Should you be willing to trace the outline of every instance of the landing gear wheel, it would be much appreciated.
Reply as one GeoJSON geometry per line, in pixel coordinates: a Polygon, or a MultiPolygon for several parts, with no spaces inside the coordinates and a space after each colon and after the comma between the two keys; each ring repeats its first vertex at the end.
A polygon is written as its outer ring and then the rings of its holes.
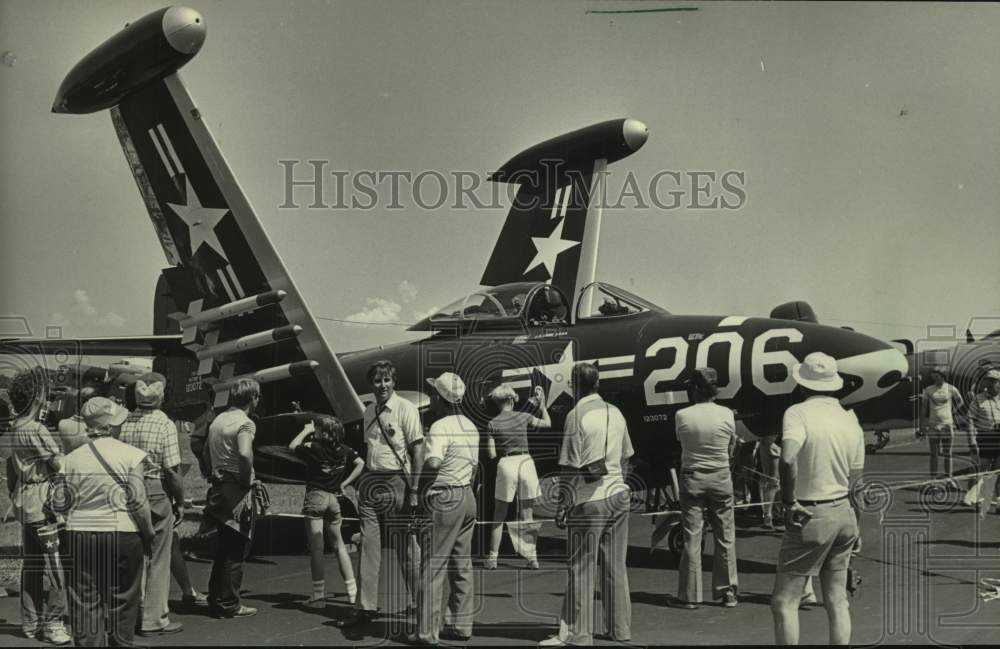
{"type": "Polygon", "coordinates": [[[680,557],[684,548],[684,541],[683,530],[680,525],[676,525],[667,533],[667,545],[670,551],[680,557]]]}
{"type": "MultiPolygon", "coordinates": [[[[683,552],[684,548],[684,537],[682,524],[677,523],[668,533],[666,538],[668,550],[675,554],[679,559],[683,552]]],[[[705,538],[707,530],[703,530],[701,541],[701,554],[704,554],[706,540],[705,538]]]]}

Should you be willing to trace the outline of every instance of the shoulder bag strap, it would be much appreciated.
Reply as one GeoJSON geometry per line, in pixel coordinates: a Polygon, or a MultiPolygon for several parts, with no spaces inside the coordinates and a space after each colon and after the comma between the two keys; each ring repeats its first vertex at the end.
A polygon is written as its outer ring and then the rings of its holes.
{"type": "Polygon", "coordinates": [[[604,458],[608,457],[607,456],[609,439],[610,419],[610,407],[606,402],[606,432],[605,439],[604,458]]]}
{"type": "MultiPolygon", "coordinates": [[[[90,450],[106,472],[128,495],[129,489],[127,481],[112,469],[98,450],[93,439],[87,444],[90,450]]],[[[129,515],[137,529],[137,533],[141,533],[142,527],[139,523],[136,512],[126,502],[126,508],[129,515]]]]}
{"type": "MultiPolygon", "coordinates": [[[[401,470],[408,479],[409,473],[402,458],[391,442],[389,437],[386,432],[380,417],[381,413],[385,410],[384,405],[381,410],[376,410],[375,415],[375,420],[378,424],[382,436],[386,444],[393,453],[401,470]]],[[[405,433],[401,432],[400,434],[404,435],[404,446],[405,444],[405,433]]]]}

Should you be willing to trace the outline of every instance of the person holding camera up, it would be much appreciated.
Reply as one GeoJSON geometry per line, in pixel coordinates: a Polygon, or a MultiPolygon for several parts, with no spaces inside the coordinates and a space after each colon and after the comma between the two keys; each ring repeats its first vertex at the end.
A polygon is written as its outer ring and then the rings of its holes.
{"type": "Polygon", "coordinates": [[[833,394],[842,389],[844,382],[838,373],[836,360],[821,352],[813,352],[791,370],[805,397],[804,401],[790,407],[784,414],[780,462],[782,498],[786,513],[785,531],[779,553],[776,578],[771,601],[776,645],[799,644],[799,605],[807,579],[819,575],[822,583],[823,603],[828,615],[830,644],[850,644],[851,624],[847,595],[847,576],[852,549],[859,535],[858,525],[852,504],[864,464],[865,455],[863,433],[855,414],[843,408],[833,394]]]}
{"type": "Polygon", "coordinates": [[[396,369],[392,362],[383,360],[374,363],[368,368],[367,378],[372,388],[375,400],[366,407],[363,417],[363,434],[367,449],[366,471],[358,481],[358,513],[361,520],[361,540],[358,592],[355,610],[351,616],[334,622],[339,628],[349,628],[368,623],[377,615],[383,532],[389,535],[389,546],[395,549],[411,601],[416,597],[420,550],[415,537],[408,533],[409,511],[418,506],[419,473],[424,461],[424,437],[418,409],[413,403],[395,393],[396,369]]]}
{"type": "Polygon", "coordinates": [[[560,503],[556,515],[556,524],[567,529],[567,588],[560,616],[559,634],[538,643],[543,647],[592,644],[594,635],[594,579],[597,568],[598,548],[603,558],[601,569],[602,601],[604,616],[601,635],[618,642],[630,641],[631,608],[626,559],[628,541],[629,489],[624,480],[622,466],[634,453],[625,419],[618,408],[605,402],[598,393],[599,375],[597,367],[590,363],[579,363],[573,366],[570,385],[577,391],[578,403],[567,415],[559,462],[561,468],[559,489],[560,503]]]}
{"type": "Polygon", "coordinates": [[[44,539],[47,521],[43,508],[51,480],[62,470],[62,456],[59,446],[49,431],[41,422],[47,401],[48,387],[44,371],[37,367],[35,371],[24,370],[15,375],[8,391],[14,418],[9,435],[12,451],[9,463],[12,481],[8,483],[15,513],[22,526],[21,623],[25,637],[33,639],[40,630],[49,644],[62,645],[71,641],[64,627],[62,618],[67,606],[63,589],[63,572],[56,555],[51,552],[51,541],[44,539]],[[45,581],[49,586],[46,598],[45,581]]]}
{"type": "Polygon", "coordinates": [[[302,512],[305,518],[311,559],[312,595],[306,605],[310,607],[324,607],[326,595],[324,571],[324,525],[333,539],[340,571],[351,603],[356,600],[357,588],[350,558],[341,535],[342,516],[338,496],[359,477],[364,467],[364,460],[352,449],[344,443],[344,430],[339,418],[323,415],[317,417],[290,442],[289,448],[307,464],[306,491],[302,512]]]}
{"type": "MultiPolygon", "coordinates": [[[[489,551],[485,565],[488,570],[496,569],[502,536],[503,523],[507,518],[508,510],[516,495],[518,500],[520,521],[527,524],[533,522],[533,504],[540,494],[539,482],[534,462],[530,454],[527,434],[529,428],[548,429],[552,423],[546,406],[544,390],[539,386],[534,386],[531,404],[540,410],[541,418],[536,417],[530,412],[515,410],[517,394],[510,384],[501,384],[490,393],[490,398],[501,411],[488,424],[487,452],[491,460],[498,456],[495,501],[489,551]]],[[[539,569],[534,540],[528,546],[528,568],[539,569]]],[[[512,537],[518,532],[512,532],[512,537]]]]}

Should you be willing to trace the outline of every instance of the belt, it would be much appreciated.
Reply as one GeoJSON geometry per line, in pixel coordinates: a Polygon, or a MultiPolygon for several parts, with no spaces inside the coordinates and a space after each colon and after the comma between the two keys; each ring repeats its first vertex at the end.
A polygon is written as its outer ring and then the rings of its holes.
{"type": "Polygon", "coordinates": [[[433,485],[427,490],[430,492],[436,491],[451,490],[457,490],[467,488],[471,488],[470,483],[465,485],[433,485]]]}
{"type": "Polygon", "coordinates": [[[800,505],[805,506],[814,506],[828,504],[838,502],[846,499],[849,497],[846,495],[840,497],[831,499],[821,500],[799,500],[797,501],[800,505]]]}
{"type": "Polygon", "coordinates": [[[528,451],[513,451],[511,452],[507,452],[504,457],[509,457],[523,455],[528,455],[528,451]]]}
{"type": "Polygon", "coordinates": [[[729,470],[728,466],[723,467],[713,468],[695,468],[683,469],[682,473],[688,474],[698,472],[707,473],[716,472],[724,470],[729,470]]]}

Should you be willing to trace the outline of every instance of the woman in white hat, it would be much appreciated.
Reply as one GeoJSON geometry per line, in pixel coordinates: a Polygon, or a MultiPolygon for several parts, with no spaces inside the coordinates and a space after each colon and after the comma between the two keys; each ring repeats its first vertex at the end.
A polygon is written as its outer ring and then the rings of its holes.
{"type": "Polygon", "coordinates": [[[65,531],[59,543],[67,580],[67,597],[74,640],[77,646],[105,646],[108,634],[113,644],[131,646],[140,609],[143,563],[154,534],[143,477],[144,452],[110,436],[112,427],[120,426],[128,414],[126,410],[105,397],[93,397],[84,404],[81,413],[90,440],[63,457],[63,471],[54,479],[50,497],[50,509],[65,516],[65,531]],[[107,557],[109,561],[79,560],[88,558],[107,557]]]}

